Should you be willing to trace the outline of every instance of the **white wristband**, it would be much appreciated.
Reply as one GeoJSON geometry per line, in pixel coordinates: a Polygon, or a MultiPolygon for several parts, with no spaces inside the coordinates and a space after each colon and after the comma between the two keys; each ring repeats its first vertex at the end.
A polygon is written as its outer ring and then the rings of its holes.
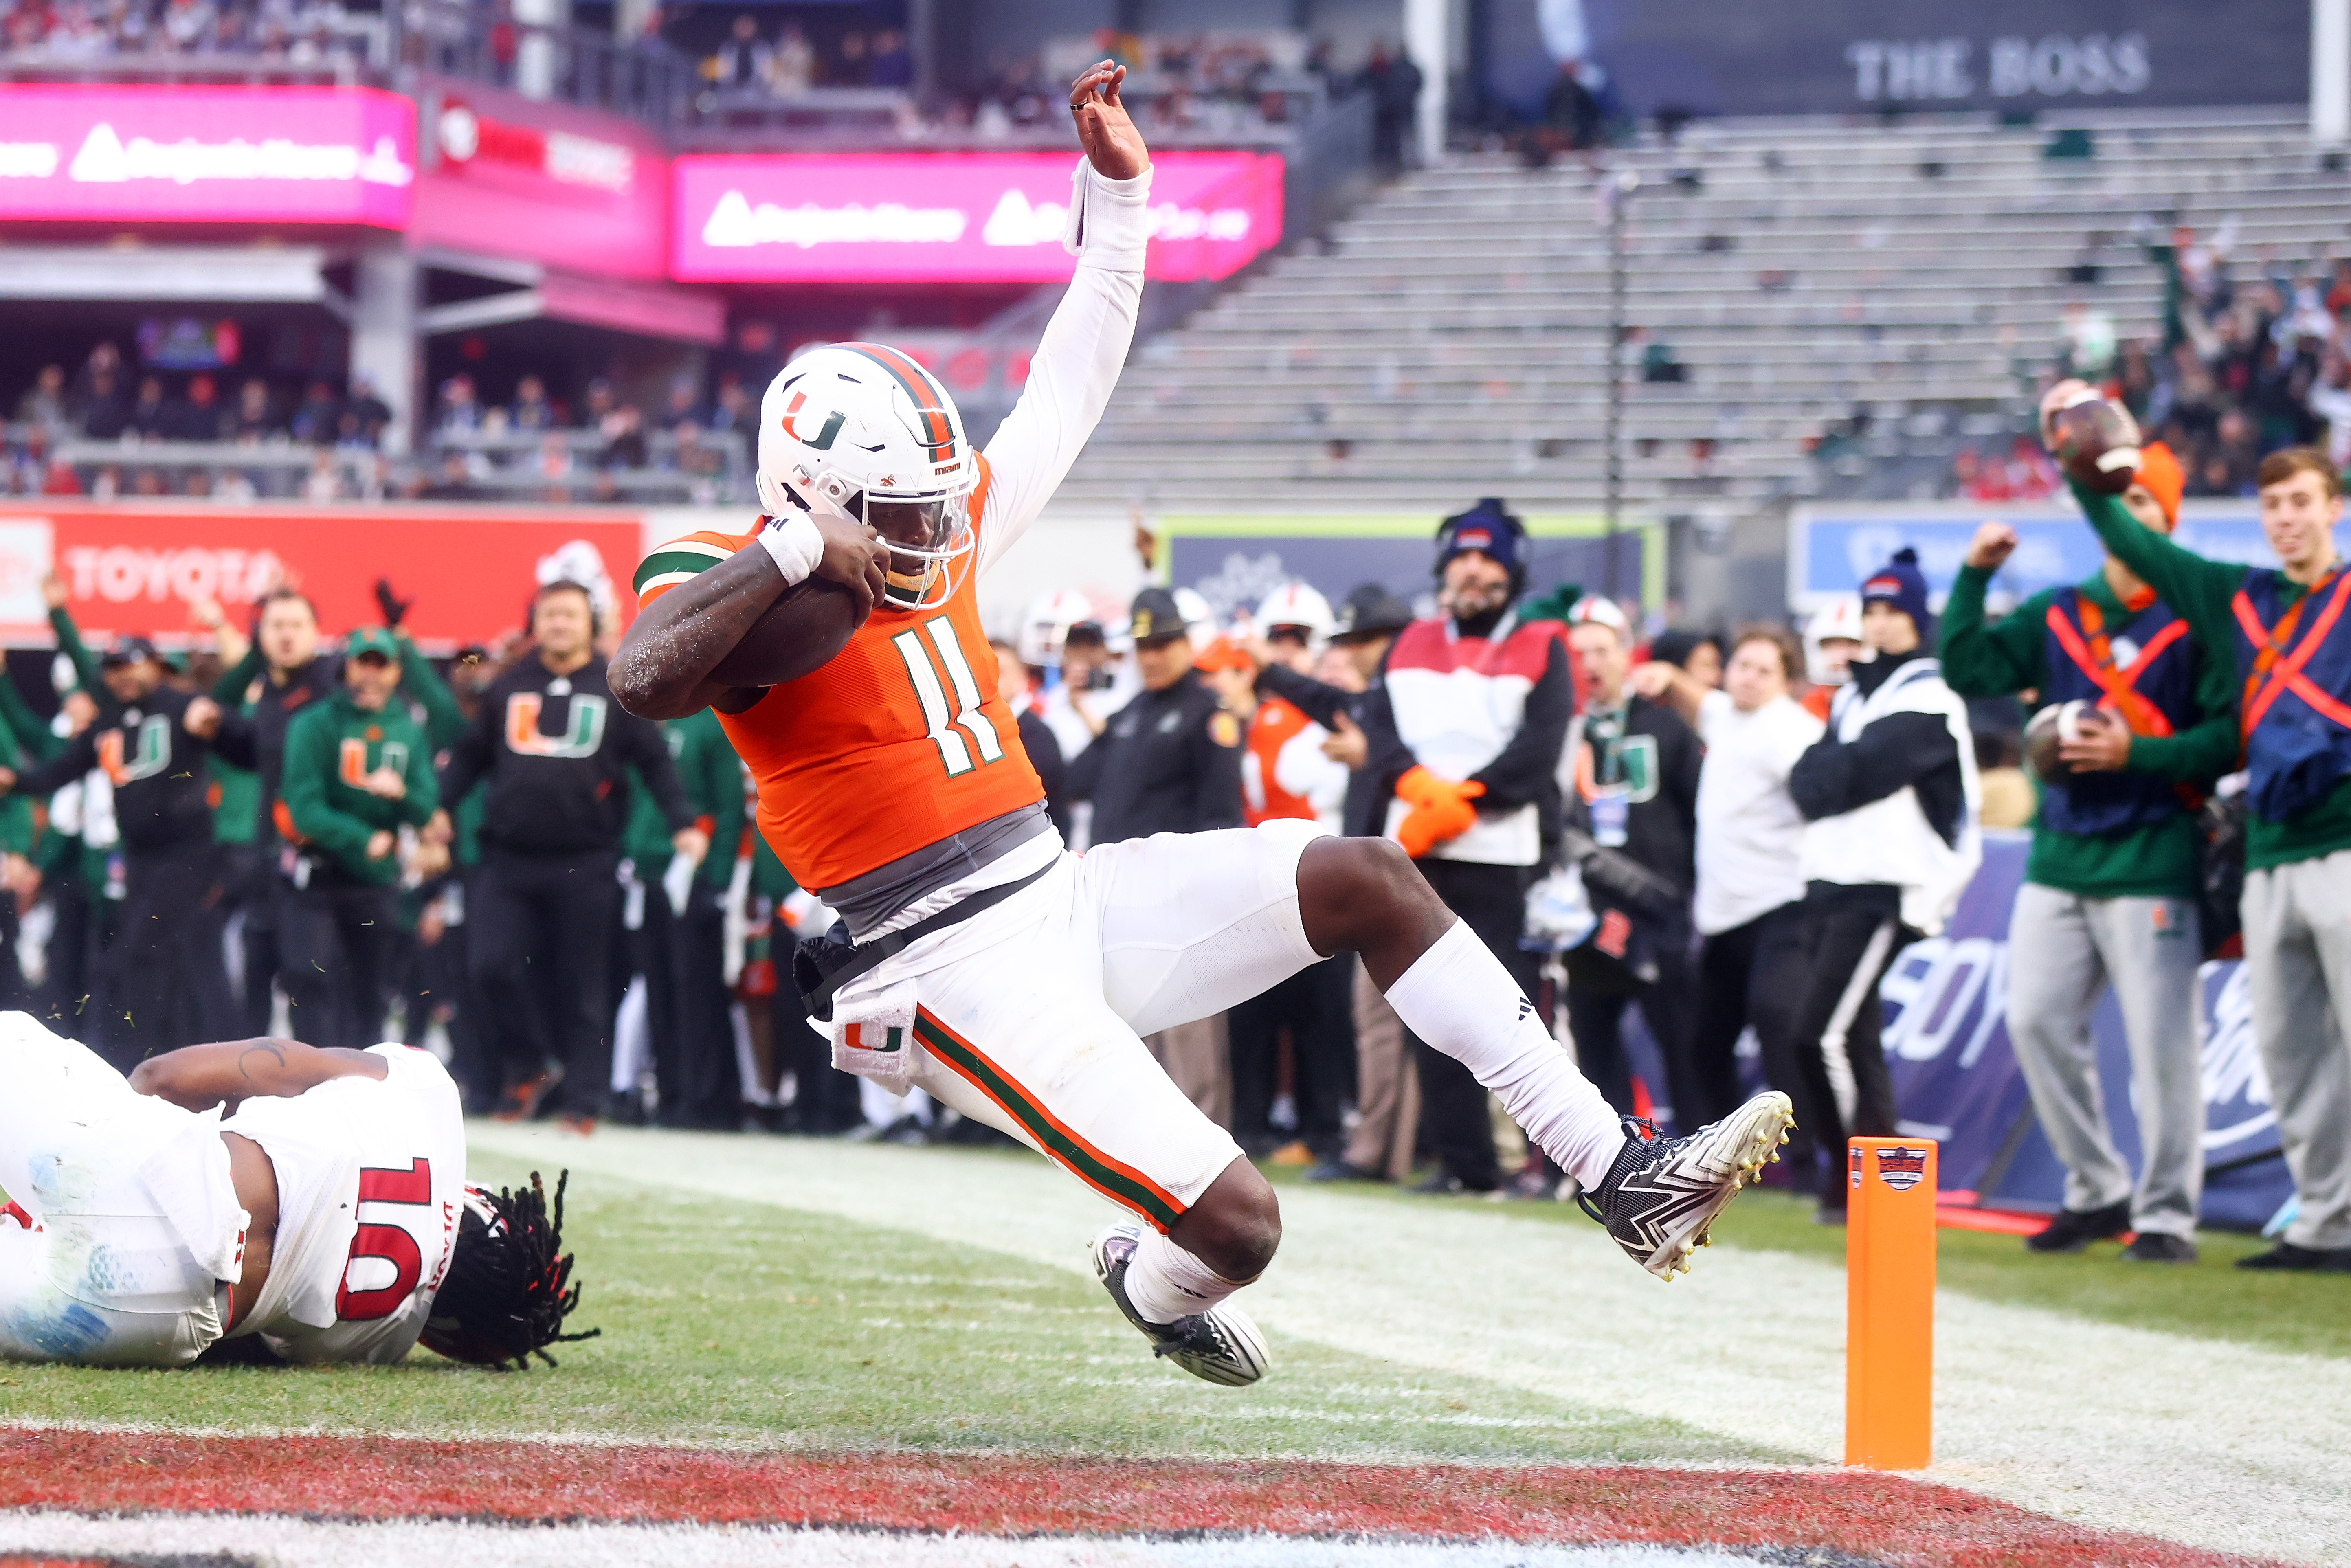
{"type": "Polygon", "coordinates": [[[796,511],[789,516],[774,519],[758,534],[758,542],[766,549],[784,576],[787,587],[796,585],[810,577],[823,556],[823,539],[810,515],[796,511]]]}

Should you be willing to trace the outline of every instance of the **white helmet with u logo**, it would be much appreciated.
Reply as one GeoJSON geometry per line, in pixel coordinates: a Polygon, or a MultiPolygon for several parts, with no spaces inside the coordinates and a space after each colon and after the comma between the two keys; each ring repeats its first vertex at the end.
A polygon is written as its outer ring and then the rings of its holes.
{"type": "Polygon", "coordinates": [[[883,345],[852,341],[810,350],[795,357],[773,380],[762,401],[757,481],[758,499],[771,516],[796,510],[822,513],[872,526],[882,533],[891,551],[883,602],[901,609],[922,609],[944,602],[956,586],[946,566],[973,548],[967,502],[979,479],[979,461],[951,398],[936,380],[907,354],[883,345]]]}

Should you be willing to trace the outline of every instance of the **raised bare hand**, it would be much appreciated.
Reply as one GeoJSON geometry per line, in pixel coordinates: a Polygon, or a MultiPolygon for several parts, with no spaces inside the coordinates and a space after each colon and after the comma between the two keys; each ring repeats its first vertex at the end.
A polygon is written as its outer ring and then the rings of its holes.
{"type": "Polygon", "coordinates": [[[2010,558],[2020,541],[2013,528],[2001,522],[1988,520],[1980,527],[1973,538],[1964,559],[1966,566],[1987,571],[1996,570],[2010,558]]]}
{"type": "Polygon", "coordinates": [[[1080,75],[1071,87],[1070,103],[1081,145],[1095,172],[1106,179],[1121,181],[1134,178],[1151,166],[1147,149],[1121,100],[1120,89],[1128,72],[1125,67],[1106,58],[1080,75]]]}

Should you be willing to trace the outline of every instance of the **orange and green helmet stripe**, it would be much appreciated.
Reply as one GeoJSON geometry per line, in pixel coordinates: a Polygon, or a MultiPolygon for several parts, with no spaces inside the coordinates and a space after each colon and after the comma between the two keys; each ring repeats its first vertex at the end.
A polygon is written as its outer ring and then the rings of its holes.
{"type": "Polygon", "coordinates": [[[904,352],[883,345],[862,342],[847,342],[836,346],[870,359],[890,373],[906,392],[924,423],[924,444],[936,464],[949,464],[958,460],[954,423],[948,412],[951,405],[943,388],[925,370],[904,352]]]}

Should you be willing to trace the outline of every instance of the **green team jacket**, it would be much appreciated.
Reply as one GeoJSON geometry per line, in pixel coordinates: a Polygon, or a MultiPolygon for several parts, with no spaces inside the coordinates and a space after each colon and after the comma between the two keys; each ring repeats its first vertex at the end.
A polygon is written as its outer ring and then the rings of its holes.
{"type": "MultiPolygon", "coordinates": [[[[2192,898],[2199,892],[2200,831],[2193,816],[2183,811],[2155,824],[2106,835],[2067,834],[2036,824],[2026,869],[2027,881],[2085,897],[2143,896],[2192,898]]],[[[1984,600],[1991,572],[1963,565],[1951,591],[1941,620],[1941,661],[1946,682],[1964,696],[1994,696],[2050,686],[2045,616],[2057,591],[2032,595],[1995,625],[1985,622],[1984,600]]],[[[2126,769],[2203,788],[2234,767],[2237,747],[2231,666],[2199,645],[2197,699],[2205,719],[2169,737],[2134,736],[2126,769]]],[[[2093,573],[2077,589],[2116,626],[2131,618],[2101,573],[2093,573]]]]}
{"type": "Polygon", "coordinates": [[[399,875],[397,855],[369,859],[365,844],[377,831],[425,823],[439,803],[428,737],[396,700],[373,714],[358,708],[348,691],[341,691],[298,714],[287,731],[281,795],[296,832],[357,880],[389,886],[399,875]],[[406,780],[406,796],[395,801],[375,795],[352,781],[387,765],[406,780]]]}
{"type": "MultiPolygon", "coordinates": [[[[2230,674],[2232,687],[2231,719],[2235,714],[2235,632],[2231,602],[2250,570],[2242,565],[2209,560],[2138,525],[2117,498],[2096,494],[2075,485],[2074,495],[2108,550],[2156,591],[2189,624],[2204,657],[2230,674]]],[[[2248,815],[2246,836],[2248,869],[2261,869],[2323,857],[2351,846],[2351,777],[2345,778],[2322,800],[2280,823],[2248,815]]],[[[2281,581],[2281,603],[2291,606],[2303,591],[2290,581],[2281,581]]]]}
{"type": "MultiPolygon", "coordinates": [[[[405,633],[394,628],[392,632],[402,656],[401,700],[413,700],[422,711],[434,749],[447,746],[465,723],[450,689],[405,633]]],[[[211,769],[217,791],[214,811],[214,841],[220,843],[249,843],[256,838],[261,782],[257,773],[228,764],[214,757],[211,769]]],[[[225,670],[213,687],[212,696],[223,706],[250,716],[256,705],[249,699],[255,682],[266,676],[264,658],[256,641],[239,662],[225,670]]]]}
{"type": "MultiPolygon", "coordinates": [[[[730,883],[745,819],[742,765],[715,713],[705,708],[684,719],[664,722],[661,727],[697,822],[707,826],[711,848],[695,873],[695,883],[723,896],[730,883]]],[[[622,854],[635,862],[640,878],[657,881],[672,862],[671,832],[665,817],[634,769],[630,770],[631,812],[622,841],[622,854]]]]}

